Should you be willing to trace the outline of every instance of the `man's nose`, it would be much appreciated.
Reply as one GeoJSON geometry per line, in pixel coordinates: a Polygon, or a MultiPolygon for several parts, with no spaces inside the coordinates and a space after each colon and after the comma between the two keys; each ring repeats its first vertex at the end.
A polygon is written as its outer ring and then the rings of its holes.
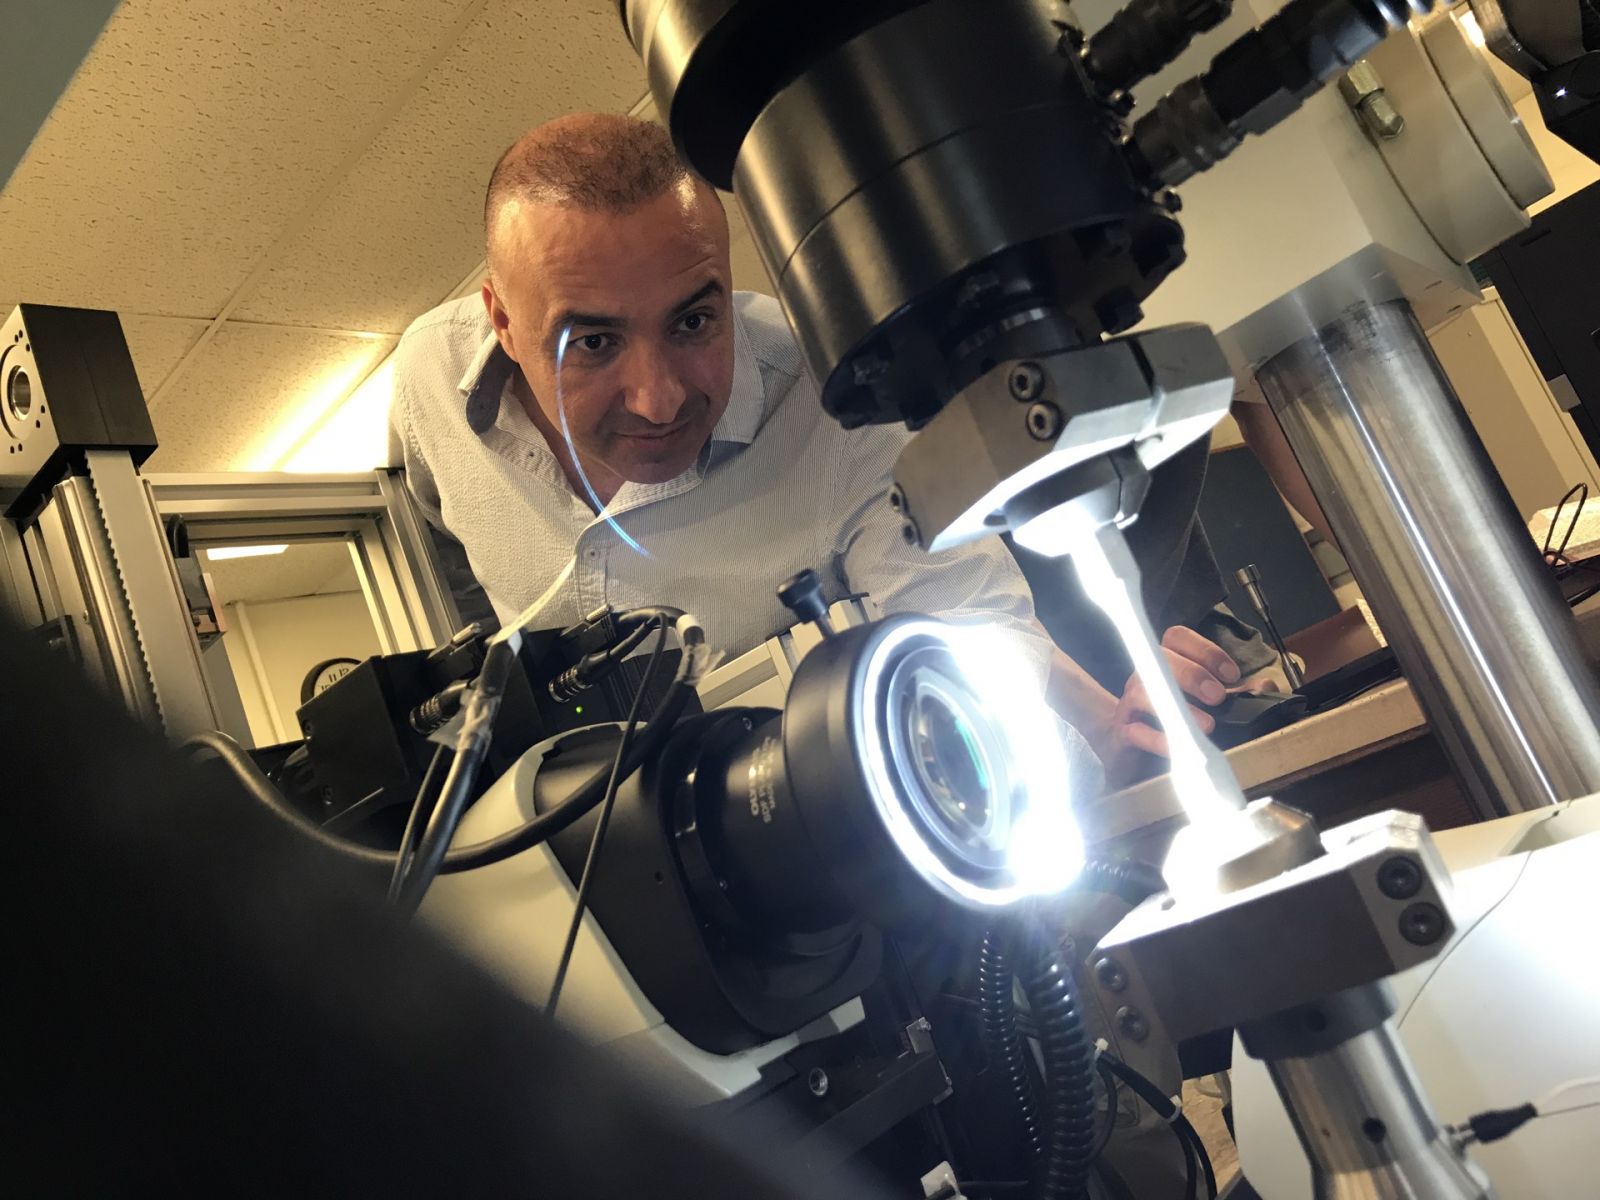
{"type": "Polygon", "coordinates": [[[677,417],[687,397],[687,391],[667,356],[654,347],[636,347],[624,384],[625,392],[624,403],[627,410],[635,416],[657,425],[670,425],[677,417]]]}

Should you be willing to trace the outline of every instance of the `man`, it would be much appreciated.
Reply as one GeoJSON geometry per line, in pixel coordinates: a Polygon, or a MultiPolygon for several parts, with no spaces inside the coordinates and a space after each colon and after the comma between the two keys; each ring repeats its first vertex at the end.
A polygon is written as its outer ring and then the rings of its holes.
{"type": "MultiPolygon", "coordinates": [[[[1006,629],[1041,672],[1054,669],[1053,695],[1113,773],[1139,749],[1161,749],[1141,688],[1112,697],[1058,653],[1036,621],[1028,585],[997,538],[931,556],[906,545],[885,498],[893,462],[909,434],[895,426],[845,432],[825,415],[776,301],[732,290],[727,219],[715,192],[680,166],[665,131],[647,122],[611,114],[575,114],[537,127],[507,151],[493,173],[485,208],[488,274],[481,296],[444,304],[413,323],[398,348],[393,418],[412,491],[434,522],[458,541],[502,621],[541,600],[540,623],[565,624],[602,605],[671,604],[695,612],[719,649],[741,653],[794,622],[775,597],[776,585],[801,568],[816,568],[829,598],[867,591],[886,612],[925,612],[954,621],[981,621],[1006,629]]],[[[1240,673],[1225,652],[1187,630],[1168,637],[1168,654],[1185,690],[1202,703],[1216,703],[1240,673]]]]}

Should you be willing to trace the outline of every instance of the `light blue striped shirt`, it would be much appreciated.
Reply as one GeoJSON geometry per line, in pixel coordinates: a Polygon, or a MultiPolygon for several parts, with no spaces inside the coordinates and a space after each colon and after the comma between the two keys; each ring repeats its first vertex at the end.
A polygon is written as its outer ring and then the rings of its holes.
{"type": "MultiPolygon", "coordinates": [[[[516,367],[499,347],[478,296],[436,307],[409,326],[397,349],[392,416],[411,492],[435,524],[459,542],[501,620],[518,613],[548,590],[570,563],[571,575],[549,599],[541,625],[564,625],[597,608],[669,604],[695,613],[715,647],[735,656],[789,627],[795,620],[776,598],[776,586],[802,568],[816,569],[829,602],[856,591],[869,593],[885,613],[919,612],[958,622],[983,621],[1011,632],[1043,682],[1053,644],[1035,620],[1029,587],[1001,541],[992,538],[933,555],[907,545],[886,499],[893,463],[910,434],[897,425],[845,431],[825,413],[777,301],[754,293],[735,293],[735,373],[729,405],[695,465],[666,484],[625,483],[601,517],[572,490],[554,455],[509,388],[516,367]]],[[[1093,756],[1074,733],[1073,747],[1093,756]]]]}

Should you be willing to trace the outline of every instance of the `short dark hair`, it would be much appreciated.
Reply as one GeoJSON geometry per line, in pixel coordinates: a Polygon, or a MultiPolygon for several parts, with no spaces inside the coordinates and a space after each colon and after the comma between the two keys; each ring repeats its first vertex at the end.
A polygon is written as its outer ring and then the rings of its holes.
{"type": "Polygon", "coordinates": [[[572,206],[591,211],[625,213],[695,177],[679,160],[666,130],[655,123],[621,114],[581,113],[558,118],[533,129],[504,152],[492,173],[485,201],[485,233],[492,236],[496,217],[502,205],[513,199],[572,206]]]}

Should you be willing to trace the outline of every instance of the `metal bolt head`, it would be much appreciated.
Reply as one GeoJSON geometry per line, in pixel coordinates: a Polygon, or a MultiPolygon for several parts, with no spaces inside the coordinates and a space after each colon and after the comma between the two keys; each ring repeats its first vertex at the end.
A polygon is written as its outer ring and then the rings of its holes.
{"type": "Polygon", "coordinates": [[[1357,62],[1340,78],[1339,85],[1340,93],[1350,107],[1355,108],[1367,97],[1383,90],[1383,83],[1375,67],[1366,58],[1357,62]]]}
{"type": "Polygon", "coordinates": [[[1150,1031],[1148,1023],[1140,1011],[1132,1006],[1123,1006],[1115,1015],[1118,1028],[1123,1035],[1136,1042],[1144,1042],[1149,1035],[1150,1031]]]}
{"type": "Polygon", "coordinates": [[[1038,398],[1044,390],[1045,376],[1041,368],[1034,362],[1023,362],[1015,365],[1010,372],[1009,384],[1011,393],[1015,399],[1021,402],[1030,402],[1038,398]]]}
{"type": "Polygon", "coordinates": [[[1412,904],[1401,913],[1399,924],[1400,932],[1411,943],[1421,946],[1431,945],[1444,936],[1448,924],[1444,914],[1436,905],[1425,901],[1412,904]]]}
{"type": "Polygon", "coordinates": [[[1355,112],[1365,128],[1375,137],[1386,140],[1398,136],[1405,128],[1404,118],[1385,91],[1382,80],[1374,66],[1367,60],[1360,60],[1340,79],[1339,86],[1342,97],[1355,112]]]}
{"type": "Polygon", "coordinates": [[[1399,136],[1405,130],[1405,120],[1386,92],[1380,91],[1368,97],[1359,108],[1358,113],[1367,129],[1376,137],[1386,140],[1399,136]]]}
{"type": "Polygon", "coordinates": [[[830,1082],[826,1072],[820,1068],[813,1068],[809,1073],[807,1079],[807,1086],[812,1095],[818,1098],[822,1098],[828,1093],[830,1082]]]}
{"type": "Polygon", "coordinates": [[[1135,102],[1131,94],[1124,90],[1119,89],[1111,93],[1106,100],[1108,108],[1120,118],[1126,118],[1133,110],[1135,102]]]}
{"type": "Polygon", "coordinates": [[[1423,880],[1420,869],[1412,859],[1402,856],[1397,856],[1386,861],[1378,868],[1377,881],[1380,889],[1386,897],[1397,900],[1408,899],[1416,895],[1422,888],[1423,880]]]}
{"type": "Polygon", "coordinates": [[[1121,992],[1127,987],[1128,977],[1121,965],[1112,958],[1104,957],[1097,961],[1094,968],[1096,977],[1101,986],[1110,992],[1121,992]]]}
{"type": "Polygon", "coordinates": [[[1026,428],[1031,436],[1040,441],[1053,440],[1060,432],[1062,425],[1062,416],[1060,410],[1052,403],[1041,401],[1030,405],[1025,415],[1026,428]]]}
{"type": "Polygon", "coordinates": [[[1154,199],[1168,212],[1175,215],[1181,213],[1183,205],[1181,198],[1178,192],[1170,188],[1159,191],[1154,199]]]}

